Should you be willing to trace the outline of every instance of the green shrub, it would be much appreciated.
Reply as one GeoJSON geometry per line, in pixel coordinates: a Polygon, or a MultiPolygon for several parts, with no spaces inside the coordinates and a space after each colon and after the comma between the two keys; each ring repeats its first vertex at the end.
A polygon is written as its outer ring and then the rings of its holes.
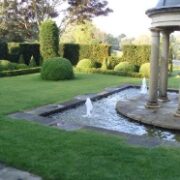
{"type": "Polygon", "coordinates": [[[10,62],[7,60],[0,60],[0,69],[1,71],[6,70],[8,70],[10,66],[10,62]]]}
{"type": "Polygon", "coordinates": [[[106,70],[111,69],[110,62],[108,58],[105,58],[103,61],[101,68],[102,70],[106,70]]]}
{"type": "Polygon", "coordinates": [[[92,69],[90,68],[95,68],[95,64],[92,60],[88,59],[83,59],[79,61],[76,67],[77,68],[81,70],[92,69]]]}
{"type": "Polygon", "coordinates": [[[119,72],[135,72],[135,66],[127,62],[123,62],[119,63],[119,64],[115,66],[114,71],[119,72]]]}
{"type": "Polygon", "coordinates": [[[125,61],[135,65],[139,65],[140,66],[145,63],[148,63],[150,59],[151,46],[149,45],[124,45],[123,48],[123,57],[125,60],[125,61]]]}
{"type": "Polygon", "coordinates": [[[24,58],[22,54],[19,56],[19,58],[18,63],[21,64],[25,64],[24,58]]]}
{"type": "Polygon", "coordinates": [[[124,62],[125,61],[123,57],[113,56],[109,56],[108,59],[109,69],[114,69],[116,65],[117,65],[121,62],[124,62]]]}
{"type": "Polygon", "coordinates": [[[29,67],[25,64],[17,64],[16,69],[27,69],[29,67]]]}
{"type": "Polygon", "coordinates": [[[70,61],[64,58],[59,57],[55,57],[47,60],[43,63],[41,71],[41,75],[42,79],[47,80],[59,80],[72,79],[74,76],[72,64],[71,65],[70,61]]]}
{"type": "Polygon", "coordinates": [[[40,72],[41,67],[40,69],[40,67],[36,67],[34,68],[22,69],[18,70],[4,71],[0,71],[0,77],[14,76],[28,74],[40,72]]]}
{"type": "Polygon", "coordinates": [[[30,60],[29,66],[32,67],[36,67],[37,65],[35,60],[33,56],[32,56],[30,60]]]}
{"type": "Polygon", "coordinates": [[[55,22],[51,20],[47,20],[43,22],[40,27],[40,32],[39,36],[40,42],[40,48],[41,54],[43,58],[43,60],[47,60],[46,59],[55,57],[59,56],[59,52],[58,54],[59,48],[59,31],[57,26],[55,22]]]}
{"type": "Polygon", "coordinates": [[[19,64],[15,63],[10,63],[8,69],[9,70],[16,70],[17,69],[17,65],[19,64]]]}
{"type": "Polygon", "coordinates": [[[111,47],[107,45],[103,44],[96,44],[91,45],[85,44],[74,44],[66,43],[64,44],[60,44],[60,55],[65,58],[69,59],[73,65],[76,65],[81,59],[88,58],[95,62],[101,63],[102,64],[105,57],[106,59],[109,55],[110,56],[111,47]]]}
{"type": "Polygon", "coordinates": [[[39,47],[40,45],[36,43],[22,43],[20,44],[21,52],[22,56],[23,54],[24,63],[28,65],[30,62],[31,57],[33,56],[37,64],[39,65],[40,61],[40,47],[39,47]]]}
{"type": "Polygon", "coordinates": [[[3,42],[0,42],[0,59],[7,59],[8,57],[8,48],[7,43],[3,42]]]}
{"type": "Polygon", "coordinates": [[[149,78],[150,74],[150,63],[144,63],[146,64],[142,64],[140,68],[139,73],[144,77],[149,78]]]}
{"type": "MultiPolygon", "coordinates": [[[[100,69],[94,68],[90,69],[87,69],[82,72],[90,73],[94,73],[103,74],[111,75],[124,76],[137,78],[141,78],[142,77],[141,74],[140,74],[136,72],[121,72],[119,71],[117,72],[113,70],[107,70],[99,68],[100,69]]],[[[79,69],[75,69],[78,71],[79,71],[79,69]]]]}

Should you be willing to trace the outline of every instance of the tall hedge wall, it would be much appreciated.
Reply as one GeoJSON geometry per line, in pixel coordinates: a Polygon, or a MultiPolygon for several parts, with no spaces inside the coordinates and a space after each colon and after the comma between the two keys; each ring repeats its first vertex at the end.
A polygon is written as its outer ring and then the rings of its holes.
{"type": "Polygon", "coordinates": [[[0,59],[7,59],[8,57],[8,48],[7,43],[1,42],[0,45],[0,59]]]}
{"type": "Polygon", "coordinates": [[[12,62],[18,62],[20,55],[22,55],[26,64],[29,64],[31,57],[33,56],[37,64],[41,63],[40,62],[40,55],[39,44],[37,43],[17,43],[11,42],[13,43],[8,43],[8,56],[9,57],[5,58],[12,62]]]}
{"type": "Polygon", "coordinates": [[[131,63],[135,65],[139,65],[139,66],[144,63],[146,63],[150,61],[150,57],[151,47],[150,45],[124,45],[123,48],[123,57],[125,60],[126,61],[131,63]]]}
{"type": "MultiPolygon", "coordinates": [[[[60,56],[61,56],[70,60],[74,66],[75,65],[77,64],[79,60],[86,58],[88,58],[98,62],[103,62],[104,58],[107,58],[110,54],[111,47],[107,45],[89,45],[71,44],[60,44],[60,56]]],[[[6,59],[12,62],[18,62],[20,55],[23,55],[26,64],[29,64],[31,57],[33,56],[37,64],[39,64],[41,56],[40,51],[40,45],[37,43],[16,43],[11,43],[5,44],[0,44],[0,59],[6,59]]]]}
{"type": "Polygon", "coordinates": [[[60,55],[65,58],[69,59],[73,65],[76,65],[78,61],[85,58],[92,59],[94,61],[102,63],[105,57],[106,59],[109,55],[110,56],[111,51],[111,47],[107,45],[99,44],[101,45],[94,45],[76,44],[60,44],[60,55]]]}

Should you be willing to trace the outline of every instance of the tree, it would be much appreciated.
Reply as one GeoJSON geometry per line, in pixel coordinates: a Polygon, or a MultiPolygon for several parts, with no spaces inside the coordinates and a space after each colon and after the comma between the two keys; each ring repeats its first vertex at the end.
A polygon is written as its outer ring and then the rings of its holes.
{"type": "Polygon", "coordinates": [[[111,9],[107,7],[108,3],[107,1],[103,0],[68,0],[68,4],[71,6],[68,9],[68,11],[70,15],[72,21],[76,21],[77,20],[81,22],[83,22],[85,18],[85,20],[91,20],[93,17],[98,16],[105,15],[109,15],[107,14],[113,11],[111,9]]]}
{"type": "Polygon", "coordinates": [[[39,31],[39,26],[43,20],[57,17],[61,14],[63,16],[59,27],[62,31],[66,28],[67,24],[71,23],[75,21],[82,22],[85,20],[89,20],[96,16],[105,15],[113,11],[107,7],[107,2],[103,0],[4,0],[0,2],[0,30],[4,36],[2,37],[8,36],[11,34],[15,34],[22,37],[26,39],[36,39],[39,31]],[[63,6],[64,3],[68,4],[68,6],[63,6]]]}
{"type": "Polygon", "coordinates": [[[51,20],[47,20],[43,22],[40,27],[40,48],[41,54],[43,58],[43,60],[45,60],[49,58],[53,58],[59,56],[58,52],[59,50],[59,31],[57,26],[55,22],[51,20]]]}
{"type": "Polygon", "coordinates": [[[115,37],[111,34],[106,34],[105,38],[105,42],[113,47],[112,48],[112,49],[117,50],[119,50],[119,38],[117,37],[115,37]]]}
{"type": "Polygon", "coordinates": [[[61,41],[62,42],[71,43],[88,44],[96,44],[102,42],[100,36],[99,37],[100,31],[100,30],[96,28],[96,26],[90,21],[84,21],[84,23],[74,23],[67,27],[66,31],[62,34],[61,41]]]}
{"type": "Polygon", "coordinates": [[[2,33],[3,31],[3,35],[8,35],[8,38],[8,39],[12,39],[9,37],[14,36],[18,36],[25,37],[25,39],[32,39],[37,38],[38,31],[38,27],[40,24],[44,19],[53,18],[58,16],[58,14],[56,10],[53,6],[48,0],[5,0],[2,2],[0,2],[1,11],[0,12],[1,16],[0,17],[0,29],[2,33]]]}

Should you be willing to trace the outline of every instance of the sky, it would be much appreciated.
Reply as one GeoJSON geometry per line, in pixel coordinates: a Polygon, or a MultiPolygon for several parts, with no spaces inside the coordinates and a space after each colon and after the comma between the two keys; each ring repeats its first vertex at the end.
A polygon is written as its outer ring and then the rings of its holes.
{"type": "Polygon", "coordinates": [[[157,4],[158,0],[106,0],[108,1],[108,5],[114,12],[109,14],[108,16],[103,16],[95,18],[94,19],[93,21],[96,26],[104,32],[114,34],[112,35],[117,36],[123,33],[127,35],[129,37],[135,37],[149,33],[149,29],[151,25],[151,19],[149,19],[145,13],[146,10],[153,7],[157,4]]]}

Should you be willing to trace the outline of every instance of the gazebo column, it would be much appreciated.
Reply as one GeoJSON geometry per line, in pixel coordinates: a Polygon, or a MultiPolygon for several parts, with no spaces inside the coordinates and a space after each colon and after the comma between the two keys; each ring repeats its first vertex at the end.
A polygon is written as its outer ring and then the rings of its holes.
{"type": "Polygon", "coordinates": [[[168,30],[163,30],[162,33],[162,49],[160,63],[160,75],[159,79],[160,77],[159,86],[159,99],[161,99],[163,101],[168,101],[167,93],[168,81],[168,66],[169,50],[169,39],[170,31],[168,30]]]}
{"type": "Polygon", "coordinates": [[[160,30],[156,28],[152,28],[151,31],[152,40],[151,49],[150,69],[150,74],[149,91],[149,96],[148,101],[146,105],[147,108],[155,108],[159,107],[158,104],[158,87],[159,63],[159,55],[160,37],[160,30]]]}

